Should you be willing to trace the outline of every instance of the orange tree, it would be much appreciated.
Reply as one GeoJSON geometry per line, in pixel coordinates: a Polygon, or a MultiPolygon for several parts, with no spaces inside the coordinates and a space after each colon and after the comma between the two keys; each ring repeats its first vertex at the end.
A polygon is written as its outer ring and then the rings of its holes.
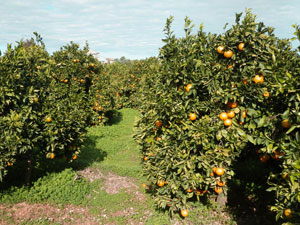
{"type": "Polygon", "coordinates": [[[0,69],[0,87],[1,91],[0,110],[0,127],[1,131],[0,152],[0,181],[7,172],[7,168],[15,163],[16,159],[19,155],[25,155],[30,164],[33,151],[39,152],[37,149],[43,139],[40,133],[41,128],[46,125],[46,115],[39,113],[43,109],[41,104],[46,98],[47,90],[47,86],[51,81],[48,62],[49,56],[45,50],[43,45],[39,43],[35,43],[33,39],[25,43],[21,42],[13,49],[9,44],[7,50],[1,58],[0,69]]]}
{"type": "MultiPolygon", "coordinates": [[[[235,173],[232,167],[233,162],[243,153],[259,150],[259,160],[263,163],[269,163],[273,155],[273,171],[270,176],[270,182],[273,174],[281,173],[289,165],[295,165],[297,155],[296,151],[299,147],[298,135],[299,121],[298,106],[299,98],[297,94],[298,84],[295,78],[299,71],[299,55],[291,49],[290,41],[277,38],[273,33],[274,29],[266,26],[262,23],[255,22],[255,17],[248,10],[242,21],[241,14],[237,14],[236,23],[222,35],[205,34],[201,26],[197,35],[192,35],[190,21],[186,19],[185,32],[186,36],[182,38],[175,38],[170,28],[172,19],[167,19],[165,46],[161,47],[160,55],[161,65],[157,80],[153,89],[153,95],[149,96],[149,108],[146,104],[142,111],[142,116],[136,138],[142,146],[142,150],[145,173],[154,185],[152,192],[159,207],[168,208],[171,213],[188,208],[190,202],[204,195],[214,195],[221,199],[227,192],[227,182],[235,173]]],[[[292,199],[286,192],[285,197],[277,195],[278,204],[272,208],[278,212],[278,217],[283,217],[285,209],[290,208],[295,220],[299,211],[298,187],[299,177],[294,170],[293,186],[285,184],[285,191],[296,189],[292,199]]],[[[279,194],[280,181],[276,180],[275,187],[268,190],[276,190],[279,194]]]]}
{"type": "Polygon", "coordinates": [[[0,67],[1,73],[1,99],[0,103],[1,111],[0,119],[1,137],[0,152],[1,156],[0,165],[1,180],[6,173],[8,168],[19,161],[28,163],[27,170],[26,182],[29,186],[32,165],[40,159],[45,157],[54,160],[57,156],[69,161],[75,160],[78,157],[85,133],[93,117],[93,112],[90,98],[91,94],[92,80],[88,75],[94,71],[93,61],[89,61],[89,56],[78,50],[76,45],[71,45],[66,47],[59,52],[55,53],[51,58],[46,51],[41,39],[37,34],[37,41],[31,40],[25,43],[21,42],[13,49],[9,46],[6,52],[1,58],[1,63],[0,67]],[[79,84],[76,83],[75,77],[79,78],[79,84]],[[85,81],[80,83],[81,78],[85,81]]]}
{"type": "Polygon", "coordinates": [[[56,63],[54,70],[55,71],[54,78],[61,83],[68,84],[67,87],[75,93],[82,92],[85,96],[85,100],[84,104],[87,108],[92,109],[92,115],[90,118],[89,125],[95,125],[107,122],[114,108],[114,101],[111,89],[111,77],[106,74],[103,70],[103,65],[89,53],[89,49],[87,44],[83,49],[80,49],[78,45],[71,42],[69,45],[62,47],[60,51],[54,53],[53,58],[56,63]]]}
{"type": "Polygon", "coordinates": [[[151,81],[151,77],[153,73],[154,65],[157,63],[155,58],[151,58],[144,60],[133,60],[126,63],[117,62],[110,64],[104,65],[104,71],[103,75],[107,75],[111,78],[112,82],[110,87],[112,91],[116,107],[120,108],[125,107],[138,108],[143,103],[141,100],[141,95],[145,89],[145,85],[151,81]]]}

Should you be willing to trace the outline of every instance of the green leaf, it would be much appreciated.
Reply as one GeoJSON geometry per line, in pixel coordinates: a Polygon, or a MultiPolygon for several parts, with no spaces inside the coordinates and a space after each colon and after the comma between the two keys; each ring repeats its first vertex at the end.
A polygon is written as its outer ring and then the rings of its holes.
{"type": "Polygon", "coordinates": [[[263,127],[265,124],[266,120],[266,116],[265,115],[261,118],[260,118],[259,122],[258,120],[257,128],[263,127]]]}
{"type": "Polygon", "coordinates": [[[248,141],[254,144],[256,144],[256,142],[251,135],[247,135],[247,137],[248,141]]]}

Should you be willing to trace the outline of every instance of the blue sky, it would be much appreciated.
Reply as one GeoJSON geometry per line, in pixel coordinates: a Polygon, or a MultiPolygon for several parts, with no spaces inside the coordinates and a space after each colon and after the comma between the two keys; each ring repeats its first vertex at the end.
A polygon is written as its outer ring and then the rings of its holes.
{"type": "Polygon", "coordinates": [[[105,0],[49,0],[45,1],[39,0],[1,0],[0,9],[0,49],[3,53],[8,43],[14,43],[19,40],[33,37],[33,32],[37,32],[43,37],[47,50],[51,53],[60,49],[60,47],[72,41],[83,46],[87,40],[91,50],[99,52],[102,58],[110,57],[117,58],[124,56],[131,59],[140,59],[158,55],[159,48],[162,47],[163,30],[166,20],[170,15],[174,16],[173,29],[177,36],[181,36],[183,32],[184,19],[187,15],[195,25],[194,31],[197,31],[199,24],[203,23],[205,32],[222,33],[225,22],[232,24],[235,19],[235,13],[244,12],[246,8],[251,8],[253,13],[257,15],[257,21],[262,21],[267,25],[275,28],[275,34],[283,39],[293,37],[293,31],[292,24],[300,24],[300,0],[183,0],[105,0]]]}

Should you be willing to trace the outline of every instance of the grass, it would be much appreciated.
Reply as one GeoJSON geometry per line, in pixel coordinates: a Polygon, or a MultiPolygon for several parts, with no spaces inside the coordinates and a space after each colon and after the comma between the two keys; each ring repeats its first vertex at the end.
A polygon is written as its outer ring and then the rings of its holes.
{"type": "MultiPolygon", "coordinates": [[[[40,215],[39,217],[24,217],[18,224],[59,224],[66,223],[70,224],[91,223],[96,221],[97,224],[128,224],[141,222],[145,224],[179,224],[183,223],[192,224],[238,224],[234,218],[236,211],[229,214],[229,210],[213,205],[204,206],[201,202],[196,202],[188,218],[183,221],[177,213],[171,220],[167,212],[157,210],[151,197],[141,188],[141,184],[145,182],[145,178],[141,176],[142,167],[140,163],[139,148],[133,138],[133,125],[139,114],[135,109],[121,109],[107,126],[89,128],[87,137],[80,157],[71,164],[66,164],[62,159],[49,160],[43,165],[37,165],[33,173],[33,180],[31,188],[22,186],[22,179],[18,179],[22,173],[22,167],[16,168],[9,175],[0,187],[0,224],[16,224],[15,217],[4,208],[16,207],[21,201],[33,205],[38,203],[42,214],[53,210],[53,216],[40,215]],[[123,184],[129,184],[134,186],[125,187],[114,193],[107,192],[116,188],[123,183],[115,185],[117,180],[108,181],[112,173],[117,178],[124,179],[123,184]],[[90,175],[97,172],[102,172],[96,179],[90,181],[84,176],[79,171],[89,171],[90,175]],[[51,205],[43,212],[43,205],[51,205]],[[138,199],[140,194],[145,200],[138,199]],[[66,216],[63,221],[58,219],[66,216]]],[[[29,211],[23,209],[25,214],[29,211]]]]}

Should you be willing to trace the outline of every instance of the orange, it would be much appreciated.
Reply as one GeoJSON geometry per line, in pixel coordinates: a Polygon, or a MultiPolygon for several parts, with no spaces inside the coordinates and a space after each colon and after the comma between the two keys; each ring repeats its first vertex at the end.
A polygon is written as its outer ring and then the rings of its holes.
{"type": "Polygon", "coordinates": [[[261,85],[264,81],[264,77],[259,75],[256,75],[253,79],[254,83],[256,84],[260,83],[261,85]]]}
{"type": "Polygon", "coordinates": [[[162,126],[162,122],[158,120],[156,121],[155,122],[156,127],[161,127],[162,126]]]}
{"type": "Polygon", "coordinates": [[[217,47],[217,51],[219,54],[223,54],[224,52],[224,47],[223,46],[219,46],[217,47]]]}
{"type": "Polygon", "coordinates": [[[228,50],[224,52],[224,57],[227,58],[231,58],[233,54],[234,53],[230,50],[228,50]]]}
{"type": "Polygon", "coordinates": [[[190,188],[186,191],[189,193],[191,193],[193,190],[193,188],[190,188]]]}
{"type": "Polygon", "coordinates": [[[281,123],[283,128],[290,128],[291,126],[291,124],[288,119],[285,119],[284,121],[283,119],[281,123]]]}
{"type": "Polygon", "coordinates": [[[238,46],[238,50],[241,51],[242,51],[245,45],[245,43],[240,43],[238,46]]]}
{"type": "Polygon", "coordinates": [[[227,69],[232,69],[233,67],[233,65],[228,65],[227,69]]]}
{"type": "Polygon", "coordinates": [[[227,127],[232,125],[232,120],[231,119],[228,119],[224,120],[224,125],[227,126],[227,127]]]}
{"type": "Polygon", "coordinates": [[[145,160],[143,161],[145,161],[149,160],[148,159],[145,155],[143,159],[145,160]]]}
{"type": "Polygon", "coordinates": [[[52,119],[51,117],[47,117],[46,120],[47,123],[49,123],[53,120],[52,119]]]}
{"type": "Polygon", "coordinates": [[[247,117],[247,111],[242,111],[242,117],[245,118],[247,117]]]}
{"type": "Polygon", "coordinates": [[[160,180],[160,181],[157,182],[157,184],[159,187],[163,187],[165,184],[165,182],[160,180]]]}
{"type": "Polygon", "coordinates": [[[13,163],[9,162],[8,161],[7,166],[12,166],[12,164],[13,163]]]}
{"type": "Polygon", "coordinates": [[[225,186],[226,182],[217,180],[217,185],[221,187],[225,186]]]}
{"type": "Polygon", "coordinates": [[[189,92],[192,87],[192,84],[188,84],[185,88],[186,92],[189,92]]]}
{"type": "Polygon", "coordinates": [[[228,117],[227,113],[225,112],[223,112],[219,114],[219,118],[222,120],[226,120],[228,117]]]}
{"type": "Polygon", "coordinates": [[[216,173],[217,168],[215,166],[212,170],[213,173],[216,173]]]}
{"type": "Polygon", "coordinates": [[[160,137],[156,137],[156,141],[161,141],[163,139],[160,137]]]}
{"type": "Polygon", "coordinates": [[[144,182],[142,185],[142,188],[146,189],[147,187],[147,186],[144,182]]]}
{"type": "Polygon", "coordinates": [[[235,116],[235,112],[233,111],[231,111],[227,113],[227,116],[230,118],[234,118],[235,116]]]}
{"type": "Polygon", "coordinates": [[[190,113],[189,116],[190,120],[192,120],[192,121],[196,120],[197,117],[195,113],[190,113]]]}
{"type": "Polygon", "coordinates": [[[222,187],[215,187],[214,190],[217,194],[219,194],[223,191],[222,187]]]}
{"type": "Polygon", "coordinates": [[[181,216],[183,217],[187,217],[188,215],[188,210],[184,209],[182,209],[181,212],[181,216]]]}
{"type": "Polygon", "coordinates": [[[225,173],[225,170],[223,168],[219,167],[220,168],[216,168],[214,172],[216,175],[221,176],[225,173]]]}
{"type": "Polygon", "coordinates": [[[68,79],[64,79],[64,83],[68,84],[66,83],[68,83],[68,79]]]}
{"type": "Polygon", "coordinates": [[[236,108],[237,106],[237,102],[233,102],[229,101],[227,104],[228,107],[231,108],[236,108]]]}
{"type": "Polygon", "coordinates": [[[247,79],[246,78],[242,80],[243,84],[246,85],[247,83],[247,79]]]}
{"type": "Polygon", "coordinates": [[[292,213],[293,213],[291,209],[287,208],[289,209],[285,209],[284,212],[284,214],[286,218],[292,218],[292,213]]]}
{"type": "Polygon", "coordinates": [[[75,81],[78,79],[75,77],[72,79],[75,81]]]}
{"type": "Polygon", "coordinates": [[[270,156],[265,154],[261,156],[260,159],[260,160],[262,163],[266,163],[270,158],[270,156]]]}
{"type": "Polygon", "coordinates": [[[50,159],[54,159],[55,158],[55,154],[53,153],[50,154],[50,159]]]}
{"type": "Polygon", "coordinates": [[[71,158],[74,160],[78,159],[77,158],[77,155],[75,155],[71,158]]]}
{"type": "Polygon", "coordinates": [[[38,98],[36,97],[32,100],[36,103],[38,102],[38,98]]]}
{"type": "Polygon", "coordinates": [[[266,90],[263,94],[263,96],[267,98],[270,97],[270,93],[267,91],[266,90]]]}

